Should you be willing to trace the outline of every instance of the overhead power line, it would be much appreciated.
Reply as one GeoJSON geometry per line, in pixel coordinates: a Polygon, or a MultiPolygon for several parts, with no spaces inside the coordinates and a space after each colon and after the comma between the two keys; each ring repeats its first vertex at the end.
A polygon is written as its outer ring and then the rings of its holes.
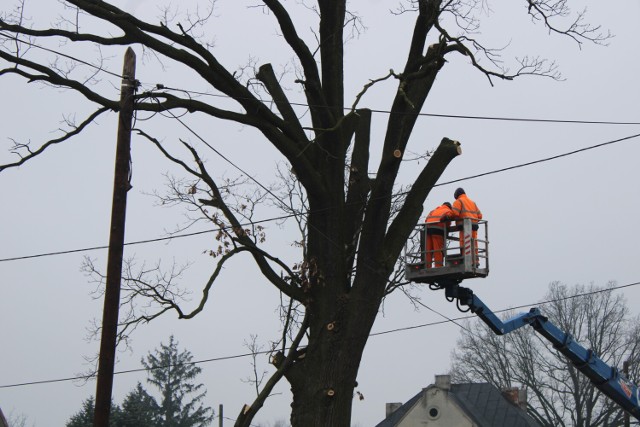
{"type": "Polygon", "coordinates": [[[606,142],[575,150],[561,154],[537,160],[520,164],[483,173],[441,183],[436,184],[435,186],[449,185],[450,184],[466,180],[473,179],[489,175],[503,172],[549,161],[572,155],[621,142],[640,137],[640,134],[636,134],[606,142]]]}
{"type": "MultiPolygon", "coordinates": [[[[525,122],[538,123],[576,124],[618,125],[640,125],[640,122],[608,121],[584,120],[553,119],[547,118],[534,118],[512,117],[490,116],[463,115],[431,113],[419,113],[418,116],[423,117],[430,117],[456,119],[478,120],[491,121],[525,122]]],[[[378,113],[391,114],[391,111],[383,110],[372,110],[372,112],[378,113]]]]}
{"type": "MultiPolygon", "coordinates": [[[[98,250],[103,250],[108,249],[108,245],[101,246],[97,246],[52,252],[43,253],[31,255],[0,259],[0,262],[23,260],[43,257],[61,255],[98,250]]],[[[195,232],[184,233],[163,237],[148,239],[134,241],[123,244],[127,246],[159,242],[182,238],[191,237],[204,234],[214,233],[219,231],[222,229],[212,229],[195,232]]],[[[294,214],[289,214],[278,217],[266,218],[268,219],[254,221],[250,223],[242,224],[242,226],[247,226],[253,224],[258,224],[291,218],[295,216],[294,214]]]]}
{"type": "MultiPolygon", "coordinates": [[[[541,301],[537,303],[527,304],[495,311],[496,314],[534,306],[541,306],[556,302],[579,298],[600,293],[615,291],[640,285],[640,282],[634,282],[624,285],[611,287],[569,296],[552,300],[541,301]]],[[[378,332],[370,333],[369,337],[385,335],[449,323],[452,323],[461,328],[463,328],[457,321],[478,318],[474,315],[468,315],[455,318],[448,318],[445,320],[392,329],[378,332]]],[[[56,383],[80,380],[89,380],[95,377],[95,375],[85,375],[83,376],[78,376],[47,380],[32,381],[10,384],[0,385],[0,389],[21,387],[35,385],[51,384],[56,383]]],[[[203,359],[181,364],[182,365],[197,365],[206,363],[217,362],[247,357],[272,353],[272,350],[266,350],[247,353],[203,359]]],[[[118,371],[113,374],[118,375],[142,372],[163,368],[166,366],[160,366],[151,368],[140,368],[118,371]]]]}
{"type": "Polygon", "coordinates": [[[102,72],[106,73],[114,77],[121,79],[127,79],[120,74],[119,74],[97,65],[91,63],[68,54],[33,43],[17,38],[17,35],[15,36],[8,35],[0,31],[0,36],[6,38],[4,39],[16,40],[20,43],[51,53],[55,54],[90,67],[102,72]]]}
{"type": "MultiPolygon", "coordinates": [[[[598,124],[638,125],[640,122],[585,121],[579,120],[540,119],[524,118],[495,117],[462,115],[451,115],[431,113],[420,113],[419,116],[441,117],[446,118],[513,121],[563,123],[598,124]]],[[[440,186],[502,172],[551,160],[633,138],[640,136],[640,134],[592,146],[544,159],[496,170],[435,185],[440,186]]],[[[254,178],[218,151],[178,117],[169,110],[169,114],[222,158],[251,179],[268,192],[277,198],[273,193],[254,178]]],[[[108,246],[96,246],[92,247],[52,252],[0,259],[0,262],[12,261],[89,251],[106,249],[108,246]]],[[[116,77],[121,77],[120,75],[70,55],[26,41],[17,39],[18,41],[30,46],[67,58],[92,67],[116,77]]],[[[171,236],[127,243],[126,245],[142,244],[198,235],[213,232],[218,230],[209,230],[198,232],[171,236]]],[[[168,87],[156,83],[156,88],[165,90],[180,91],[185,93],[230,98],[228,96],[168,87]]],[[[265,222],[288,218],[301,213],[296,213],[283,217],[267,219],[259,222],[265,222]]],[[[373,112],[391,114],[391,112],[386,110],[372,109],[373,112]]],[[[307,104],[292,102],[292,105],[308,107],[307,104]]],[[[0,32],[0,36],[6,38],[16,38],[0,32]]],[[[268,102],[264,100],[259,101],[268,102]]]]}
{"type": "MultiPolygon", "coordinates": [[[[543,301],[531,304],[524,304],[504,309],[493,311],[497,314],[530,307],[537,305],[541,306],[553,303],[600,293],[623,289],[640,285],[640,281],[627,284],[598,290],[556,299],[543,301]]],[[[439,313],[426,307],[442,317],[445,317],[445,320],[392,329],[384,331],[369,334],[370,337],[398,332],[411,330],[448,323],[453,323],[463,329],[465,329],[456,322],[463,320],[467,320],[477,318],[477,315],[468,315],[450,319],[439,313]]]]}
{"type": "MultiPolygon", "coordinates": [[[[537,123],[541,123],[607,125],[640,125],[640,122],[626,121],[596,120],[579,120],[543,118],[512,117],[498,116],[487,116],[454,114],[432,113],[418,113],[418,117],[425,117],[490,121],[524,122],[537,123]]],[[[94,64],[74,56],[21,39],[17,39],[17,34],[16,36],[0,32],[0,37],[7,39],[15,40],[31,47],[55,54],[103,72],[119,79],[124,77],[120,74],[109,70],[99,65],[94,64]]],[[[194,90],[171,87],[161,84],[145,82],[145,86],[160,88],[165,90],[176,91],[191,94],[237,100],[242,100],[242,97],[236,98],[231,97],[225,94],[217,94],[194,90]]],[[[297,102],[289,102],[293,106],[309,108],[334,108],[330,106],[325,106],[311,105],[307,103],[297,102]]],[[[371,108],[372,113],[387,114],[412,114],[410,113],[398,113],[388,110],[371,108]]],[[[273,101],[258,98],[262,102],[269,103],[273,101]]],[[[344,111],[351,111],[350,107],[344,107],[344,111]]]]}
{"type": "MultiPolygon", "coordinates": [[[[435,184],[434,187],[447,185],[507,171],[550,161],[587,151],[640,137],[640,133],[601,143],[553,156],[490,171],[453,180],[435,184]]],[[[107,249],[108,245],[102,246],[95,246],[83,248],[41,253],[37,254],[4,258],[0,259],[0,262],[6,262],[61,255],[107,249]]],[[[196,232],[180,234],[164,237],[141,240],[125,243],[126,246],[158,242],[181,238],[192,237],[198,235],[212,233],[220,231],[220,229],[213,229],[196,232]]],[[[241,225],[246,226],[253,224],[258,224],[282,220],[294,217],[300,214],[289,214],[281,216],[268,218],[241,225]]],[[[397,194],[393,197],[402,196],[408,192],[402,192],[397,194]]]]}
{"type": "MultiPolygon", "coordinates": [[[[31,381],[6,385],[0,385],[0,389],[5,388],[12,388],[33,385],[38,385],[72,381],[83,380],[89,380],[95,378],[96,374],[92,374],[88,375],[83,375],[50,380],[31,381]]],[[[214,362],[236,359],[252,356],[254,353],[246,353],[229,356],[226,356],[211,358],[179,364],[180,365],[193,365],[214,362]]],[[[160,367],[146,368],[140,368],[118,371],[114,372],[114,375],[119,375],[126,374],[149,371],[151,370],[164,368],[166,366],[158,366],[160,367]]],[[[269,351],[260,351],[254,354],[266,354],[271,352],[269,351]]],[[[176,366],[175,364],[171,366],[176,366]]]]}
{"type": "MultiPolygon", "coordinates": [[[[626,121],[580,120],[541,118],[514,117],[469,115],[434,113],[418,113],[417,117],[425,117],[472,120],[495,121],[520,122],[541,123],[572,124],[605,125],[640,125],[640,122],[626,121]]],[[[157,83],[156,87],[161,89],[181,92],[198,95],[228,99],[236,99],[224,94],[216,94],[205,92],[178,88],[170,87],[157,83]]],[[[414,113],[406,112],[393,112],[389,110],[381,109],[369,108],[370,112],[381,114],[398,114],[409,115],[414,113]]],[[[290,102],[290,105],[300,107],[311,108],[333,108],[328,106],[311,105],[306,103],[296,102],[290,102]]],[[[262,102],[268,103],[272,101],[258,98],[262,102]]],[[[350,107],[344,107],[344,111],[351,111],[350,107]]]]}

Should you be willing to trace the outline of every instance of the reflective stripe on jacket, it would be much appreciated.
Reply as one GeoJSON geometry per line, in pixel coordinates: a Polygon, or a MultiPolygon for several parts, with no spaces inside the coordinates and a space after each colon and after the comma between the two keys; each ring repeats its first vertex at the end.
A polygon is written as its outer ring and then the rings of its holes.
{"type": "Polygon", "coordinates": [[[482,214],[475,202],[468,198],[466,194],[461,194],[452,205],[452,209],[455,219],[464,219],[469,218],[475,220],[474,223],[478,223],[476,221],[482,219],[482,214]]]}
{"type": "Polygon", "coordinates": [[[441,222],[442,217],[452,218],[454,214],[452,210],[448,206],[444,205],[439,206],[430,212],[427,217],[425,221],[428,224],[427,229],[427,234],[435,234],[444,235],[445,223],[441,222]]]}

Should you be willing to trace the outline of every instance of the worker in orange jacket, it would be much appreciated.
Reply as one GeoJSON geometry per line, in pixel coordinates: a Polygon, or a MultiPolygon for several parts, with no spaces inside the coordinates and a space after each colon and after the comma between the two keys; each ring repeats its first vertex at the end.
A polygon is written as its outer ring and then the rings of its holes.
{"type": "MultiPolygon", "coordinates": [[[[459,220],[470,218],[472,221],[472,233],[470,242],[465,241],[463,230],[460,231],[460,243],[461,253],[463,254],[473,246],[476,255],[475,262],[477,266],[479,261],[477,257],[478,251],[477,238],[478,222],[482,217],[482,213],[474,201],[471,200],[466,194],[463,188],[457,188],[454,193],[455,200],[452,206],[453,218],[459,220]]],[[[463,221],[461,221],[456,224],[461,225],[463,221]]]]}
{"type": "Polygon", "coordinates": [[[453,216],[452,206],[449,202],[445,202],[430,212],[425,221],[426,225],[426,268],[432,268],[432,261],[435,261],[435,268],[442,267],[443,263],[445,244],[445,238],[447,223],[443,222],[454,217],[453,216]]]}

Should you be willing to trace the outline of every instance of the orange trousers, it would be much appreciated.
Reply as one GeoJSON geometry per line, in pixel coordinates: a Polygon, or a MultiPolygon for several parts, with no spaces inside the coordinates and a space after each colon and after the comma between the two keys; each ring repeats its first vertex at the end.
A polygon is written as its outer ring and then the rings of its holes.
{"type": "Polygon", "coordinates": [[[432,262],[435,261],[435,267],[437,268],[443,266],[444,248],[444,235],[431,234],[427,235],[426,246],[426,268],[432,268],[432,262]]]}

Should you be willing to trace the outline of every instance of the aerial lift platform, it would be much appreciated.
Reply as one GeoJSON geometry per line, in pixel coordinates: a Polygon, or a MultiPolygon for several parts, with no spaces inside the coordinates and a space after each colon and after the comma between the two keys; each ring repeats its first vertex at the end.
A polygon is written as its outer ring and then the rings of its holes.
{"type": "Polygon", "coordinates": [[[410,238],[405,249],[405,275],[408,280],[419,283],[426,283],[434,290],[444,290],[447,301],[455,301],[459,311],[475,313],[496,335],[504,335],[527,325],[531,326],[560,352],[604,394],[637,419],[640,420],[640,388],[629,380],[616,368],[610,366],[589,349],[585,348],[573,340],[571,335],[561,330],[546,318],[538,308],[531,308],[529,312],[519,314],[511,319],[503,322],[471,290],[460,286],[462,280],[472,278],[485,278],[489,272],[489,246],[487,221],[477,221],[478,234],[476,239],[472,239],[472,220],[466,219],[456,224],[449,224],[445,232],[444,262],[442,267],[426,266],[426,224],[419,225],[410,238]],[[461,248],[460,241],[461,232],[465,245],[461,248]]]}
{"type": "Polygon", "coordinates": [[[405,275],[408,280],[420,283],[432,283],[445,278],[449,280],[461,280],[469,278],[486,277],[489,272],[489,252],[488,225],[487,221],[481,220],[474,223],[470,218],[461,221],[444,223],[445,247],[443,254],[444,261],[442,267],[426,266],[427,257],[426,240],[429,224],[417,225],[405,249],[405,275]],[[477,238],[472,240],[472,231],[475,227],[477,231],[477,238]],[[460,236],[464,236],[462,240],[467,245],[462,245],[460,236]]]}

